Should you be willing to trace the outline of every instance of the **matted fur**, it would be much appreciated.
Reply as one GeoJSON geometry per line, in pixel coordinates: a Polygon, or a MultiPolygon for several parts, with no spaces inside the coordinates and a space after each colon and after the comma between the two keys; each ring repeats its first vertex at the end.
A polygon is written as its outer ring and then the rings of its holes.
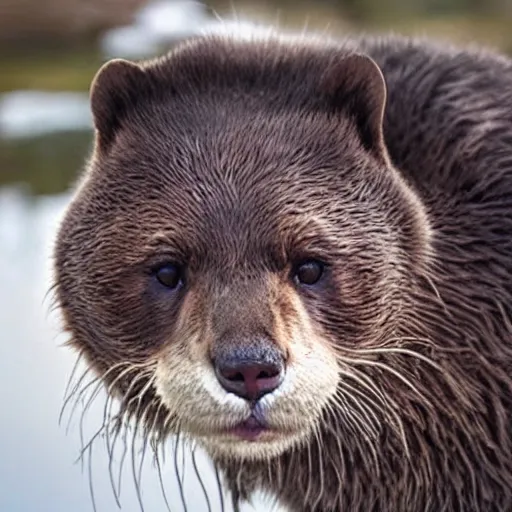
{"type": "Polygon", "coordinates": [[[119,61],[107,65],[98,75],[91,95],[96,127],[96,148],[60,230],[56,250],[56,292],[73,345],[120,398],[124,412],[161,440],[172,433],[190,437],[204,446],[222,472],[236,504],[262,489],[293,511],[512,511],[512,63],[504,57],[399,38],[364,38],[339,43],[270,37],[240,40],[226,36],[199,37],[181,45],[164,58],[139,65],[119,61]],[[212,369],[210,353],[220,343],[249,344],[265,335],[289,358],[284,385],[263,398],[259,408],[273,429],[251,444],[222,432],[250,415],[250,405],[220,388],[212,369]],[[311,255],[328,263],[327,271],[316,287],[299,288],[289,279],[292,264],[311,255]],[[163,257],[187,266],[186,285],[175,293],[161,288],[149,269],[163,257]]]}

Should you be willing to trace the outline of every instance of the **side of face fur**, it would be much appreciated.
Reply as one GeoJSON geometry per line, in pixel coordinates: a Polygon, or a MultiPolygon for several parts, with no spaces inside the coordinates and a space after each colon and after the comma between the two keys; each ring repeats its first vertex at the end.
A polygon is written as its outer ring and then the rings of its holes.
{"type": "MultiPolygon", "coordinates": [[[[283,44],[277,40],[255,43],[219,38],[201,38],[183,45],[164,59],[140,65],[118,60],[108,64],[96,76],[91,97],[96,130],[95,150],[85,176],[60,229],[56,251],[57,295],[73,345],[120,398],[127,412],[163,436],[180,433],[202,444],[226,473],[235,496],[247,497],[257,485],[271,490],[297,509],[335,510],[341,502],[355,510],[369,510],[361,482],[377,483],[392,506],[393,474],[403,487],[403,503],[426,504],[417,482],[434,482],[426,430],[443,428],[453,397],[465,395],[432,358],[431,328],[424,329],[418,299],[429,289],[431,303],[441,304],[428,277],[434,255],[430,222],[421,200],[392,165],[385,146],[382,126],[387,91],[381,71],[371,59],[347,49],[283,44]],[[254,403],[226,391],[217,378],[214,362],[218,353],[256,349],[280,354],[286,367],[282,383],[254,403]],[[256,440],[241,440],[232,429],[255,414],[267,427],[256,440]],[[321,262],[322,276],[311,286],[297,281],[297,268],[309,261],[321,262]],[[163,265],[172,265],[181,272],[178,285],[169,289],[155,275],[163,265]],[[310,457],[320,464],[315,491],[309,489],[310,457]],[[422,458],[422,467],[412,468],[413,453],[422,458]],[[285,493],[287,470],[297,467],[285,493]],[[293,488],[308,488],[293,501],[293,488]],[[333,450],[321,454],[319,439],[333,450]]],[[[447,429],[446,445],[458,442],[447,429]]]]}

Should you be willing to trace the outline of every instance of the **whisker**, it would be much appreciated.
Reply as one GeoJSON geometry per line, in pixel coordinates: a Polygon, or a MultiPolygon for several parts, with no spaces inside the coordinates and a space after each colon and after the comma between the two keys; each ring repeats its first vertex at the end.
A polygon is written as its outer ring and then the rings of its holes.
{"type": "Polygon", "coordinates": [[[75,461],[75,463],[82,461],[85,453],[89,450],[95,441],[102,433],[105,427],[106,426],[102,425],[89,440],[85,445],[83,445],[80,451],[79,455],[75,461]]]}
{"type": "Polygon", "coordinates": [[[133,479],[135,486],[137,498],[141,511],[145,511],[143,503],[141,489],[139,483],[137,479],[136,462],[136,452],[135,447],[138,431],[139,431],[140,423],[139,421],[136,421],[132,438],[131,447],[131,459],[132,473],[133,479]]]}
{"type": "MultiPolygon", "coordinates": [[[[80,418],[79,427],[81,444],[82,448],[82,453],[84,450],[84,423],[86,415],[91,405],[96,399],[98,397],[101,390],[104,386],[104,382],[100,379],[99,379],[97,384],[88,400],[82,410],[80,418]]],[[[90,444],[101,434],[105,426],[105,422],[102,425],[93,436],[89,443],[90,444]]],[[[106,395],[105,400],[108,401],[108,395],[106,395]]]]}
{"type": "Polygon", "coordinates": [[[349,352],[359,354],[361,355],[366,354],[397,354],[406,355],[411,357],[416,358],[428,364],[437,370],[442,371],[442,367],[430,358],[424,355],[413,350],[394,347],[390,347],[388,348],[382,348],[360,349],[353,349],[343,348],[343,352],[349,352]]]}
{"type": "Polygon", "coordinates": [[[186,506],[182,478],[180,474],[178,460],[178,454],[179,444],[181,437],[179,431],[175,439],[174,458],[174,465],[175,471],[177,478],[180,495],[181,500],[183,507],[186,512],[186,506]]]}
{"type": "Polygon", "coordinates": [[[304,502],[307,503],[309,499],[309,495],[311,491],[312,480],[311,477],[313,469],[312,465],[312,461],[311,448],[310,444],[308,442],[307,449],[308,469],[307,473],[308,477],[308,483],[304,499],[304,502]]]}
{"type": "MultiPolygon", "coordinates": [[[[350,411],[350,415],[357,423],[360,431],[364,434],[369,437],[378,437],[378,431],[373,424],[369,424],[365,421],[364,410],[362,410],[362,414],[360,413],[361,409],[361,406],[357,399],[355,399],[348,393],[343,395],[345,399],[350,399],[355,406],[358,410],[353,407],[347,407],[347,410],[350,411]]],[[[332,401],[336,401],[336,397],[333,397],[332,401]]]]}
{"type": "MultiPolygon", "coordinates": [[[[357,387],[353,386],[347,381],[340,382],[341,389],[346,389],[353,393],[358,395],[361,399],[361,400],[365,401],[375,409],[386,417],[388,412],[389,407],[387,402],[382,406],[378,403],[374,401],[372,397],[365,394],[359,389],[357,387]]],[[[372,415],[378,424],[378,420],[374,412],[372,415]]]]}
{"type": "MultiPolygon", "coordinates": [[[[76,397],[76,399],[72,408],[66,430],[67,433],[75,411],[81,398],[89,389],[92,385],[97,385],[91,397],[88,402],[88,404],[82,412],[81,416],[82,419],[92,400],[96,397],[98,392],[102,385],[106,387],[105,381],[106,377],[114,370],[127,364],[126,362],[122,362],[114,365],[101,375],[96,376],[86,385],[82,388],[76,397]]],[[[75,388],[75,393],[78,389],[85,376],[89,371],[88,369],[84,374],[75,388]]],[[[64,404],[63,408],[66,406],[64,404]]]]}
{"type": "Polygon", "coordinates": [[[384,394],[376,385],[370,378],[370,377],[360,370],[358,368],[352,367],[349,369],[340,367],[338,371],[340,375],[346,378],[352,379],[354,381],[364,389],[380,403],[384,406],[386,406],[388,400],[384,394]]]}
{"type": "Polygon", "coordinates": [[[348,387],[344,389],[349,392],[343,393],[345,399],[350,401],[359,411],[358,413],[351,407],[352,412],[363,420],[362,424],[364,425],[368,435],[371,437],[377,437],[379,433],[379,421],[377,417],[373,411],[366,405],[362,399],[358,399],[351,394],[348,387]],[[360,411],[362,416],[358,415],[360,411]]]}
{"type": "Polygon", "coordinates": [[[328,37],[328,33],[331,27],[331,22],[327,22],[321,34],[319,35],[322,37],[328,37]]]}
{"type": "Polygon", "coordinates": [[[160,486],[163,498],[167,508],[168,512],[171,512],[171,508],[168,499],[167,495],[163,481],[162,472],[160,461],[158,455],[158,448],[154,449],[154,458],[156,466],[157,466],[157,470],[159,481],[160,486]]]}
{"type": "Polygon", "coordinates": [[[221,512],[225,512],[225,508],[224,497],[222,487],[222,485],[219,472],[217,465],[214,465],[215,474],[219,493],[219,499],[221,508],[221,512]]]}
{"type": "MultiPolygon", "coordinates": [[[[413,391],[422,399],[426,401],[426,397],[418,390],[416,386],[401,374],[387,364],[375,361],[360,359],[352,359],[350,361],[352,364],[359,365],[375,367],[388,372],[393,375],[413,391]]],[[[347,358],[346,361],[349,361],[347,358]]]]}
{"type": "Polygon", "coordinates": [[[141,486],[142,480],[142,475],[145,456],[148,444],[148,430],[144,427],[145,423],[145,418],[149,408],[151,401],[144,411],[140,418],[140,422],[142,426],[144,432],[142,442],[142,448],[139,467],[138,476],[139,486],[141,486]]]}
{"type": "MultiPolygon", "coordinates": [[[[335,498],[336,501],[339,501],[339,496],[341,491],[341,483],[345,481],[345,473],[344,458],[342,452],[340,441],[341,437],[340,433],[337,430],[333,437],[336,443],[339,453],[340,459],[338,464],[334,458],[334,454],[330,450],[326,450],[322,453],[327,456],[331,463],[329,467],[336,473],[337,480],[340,484],[337,487],[337,494],[335,498]],[[342,465],[341,472],[338,468],[339,463],[342,465]]],[[[331,414],[333,414],[334,410],[330,410],[331,414]]],[[[336,415],[332,416],[336,418],[336,415]]],[[[337,423],[334,424],[337,426],[337,423]]]]}
{"type": "Polygon", "coordinates": [[[434,281],[426,272],[423,276],[432,289],[435,295],[443,309],[444,313],[448,316],[447,317],[452,319],[452,321],[454,317],[453,315],[449,310],[436,285],[434,281]]]}
{"type": "MultiPolygon", "coordinates": [[[[84,428],[83,424],[85,415],[88,409],[83,405],[82,410],[80,417],[79,425],[80,449],[80,454],[77,461],[81,461],[81,467],[83,472],[83,457],[85,441],[84,436],[84,428]]],[[[101,389],[102,382],[97,378],[86,386],[86,389],[88,389],[90,384],[95,384],[96,386],[93,390],[93,392],[87,402],[88,405],[91,400],[94,400],[96,398],[98,390],[101,389]]],[[[72,409],[71,415],[68,424],[68,429],[77,406],[81,400],[83,404],[83,399],[81,396],[85,390],[85,388],[77,397],[74,405],[72,409]]]]}
{"type": "MultiPolygon", "coordinates": [[[[79,399],[81,392],[76,398],[75,395],[78,391],[83,381],[87,375],[92,372],[90,368],[86,368],[86,369],[78,381],[69,395],[65,397],[59,416],[58,424],[60,425],[62,421],[65,410],[69,404],[72,399],[75,398],[79,399]]],[[[90,382],[93,383],[97,380],[97,376],[90,382]]],[[[71,410],[70,417],[74,416],[73,415],[74,409],[71,410]]],[[[69,423],[71,420],[68,421],[67,430],[69,427],[69,423]]]]}
{"type": "MultiPolygon", "coordinates": [[[[113,471],[114,449],[114,445],[111,444],[110,429],[107,425],[106,432],[106,443],[108,458],[109,460],[108,469],[111,486],[115,499],[118,508],[121,508],[120,497],[116,489],[113,471]]],[[[109,401],[110,403],[107,418],[112,418],[114,424],[114,428],[119,428],[119,418],[110,416],[110,412],[112,405],[113,400],[111,397],[109,401]]],[[[117,437],[114,438],[117,440],[117,437]]]]}
{"type": "MultiPolygon", "coordinates": [[[[183,488],[185,484],[185,477],[186,471],[185,458],[186,452],[185,454],[186,444],[186,439],[182,437],[182,476],[183,488]]],[[[183,499],[183,504],[185,512],[189,512],[186,504],[186,499],[183,499]]],[[[183,490],[183,497],[184,495],[184,488],[183,490]]]]}
{"type": "MultiPolygon", "coordinates": [[[[64,393],[63,398],[64,403],[59,415],[59,425],[60,425],[62,417],[64,406],[66,404],[66,400],[68,396],[68,392],[70,391],[71,385],[74,379],[75,374],[83,357],[83,353],[79,353],[74,364],[69,378],[66,385],[64,393]]],[[[87,367],[86,372],[90,371],[87,367]]]]}
{"type": "Polygon", "coordinates": [[[324,490],[325,483],[324,480],[324,472],[323,463],[322,459],[320,455],[322,451],[321,433],[317,423],[313,431],[316,442],[318,449],[318,460],[319,466],[320,484],[320,488],[318,492],[318,496],[313,503],[312,510],[315,510],[317,506],[321,501],[324,490]]]}
{"type": "Polygon", "coordinates": [[[92,504],[93,510],[95,512],[97,512],[96,501],[95,497],[93,480],[92,475],[92,443],[89,447],[89,459],[88,470],[89,488],[90,496],[92,504]]]}
{"type": "MultiPolygon", "coordinates": [[[[117,487],[119,496],[121,493],[121,487],[122,477],[124,465],[128,451],[128,436],[129,430],[128,425],[124,425],[123,444],[124,445],[123,452],[121,457],[119,466],[118,483],[118,487],[117,487]]],[[[123,428],[121,426],[120,430],[123,428]]]]}

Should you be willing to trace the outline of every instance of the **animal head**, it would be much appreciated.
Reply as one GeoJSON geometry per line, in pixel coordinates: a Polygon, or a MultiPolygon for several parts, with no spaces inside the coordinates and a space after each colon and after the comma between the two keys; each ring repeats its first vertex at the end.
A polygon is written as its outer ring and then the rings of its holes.
{"type": "Polygon", "coordinates": [[[61,227],[56,248],[56,290],[71,342],[120,399],[127,413],[164,435],[180,433],[201,443],[215,458],[268,459],[309,440],[327,410],[341,406],[336,391],[350,369],[339,355],[345,350],[379,347],[399,331],[403,305],[416,271],[427,263],[430,249],[429,229],[423,205],[392,166],[385,147],[382,124],[386,98],[385,82],[377,65],[366,56],[337,48],[319,51],[314,45],[294,45],[278,41],[240,41],[224,37],[205,37],[187,42],[162,59],[141,64],[118,60],[106,63],[92,83],[91,102],[95,127],[95,149],[61,227]]]}

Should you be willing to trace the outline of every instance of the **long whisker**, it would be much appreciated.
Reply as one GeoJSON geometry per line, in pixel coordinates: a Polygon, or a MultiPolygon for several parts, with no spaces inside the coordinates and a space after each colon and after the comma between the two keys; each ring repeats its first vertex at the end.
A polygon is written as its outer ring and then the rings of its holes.
{"type": "MultiPolygon", "coordinates": [[[[355,417],[353,423],[355,430],[355,437],[356,443],[359,447],[360,455],[364,457],[369,452],[377,472],[379,471],[379,465],[377,453],[374,443],[378,438],[378,434],[370,435],[366,432],[365,425],[361,423],[358,417],[355,417]],[[360,443],[363,439],[367,449],[361,447],[360,443]]],[[[335,437],[337,443],[339,443],[340,436],[339,432],[332,430],[340,423],[336,422],[332,425],[328,423],[328,427],[335,437]]],[[[337,418],[339,413],[339,408],[335,409],[331,407],[331,412],[334,418],[337,418]]],[[[341,446],[339,446],[340,456],[343,457],[341,446]]],[[[351,414],[353,414],[352,410],[351,414]]]]}
{"type": "Polygon", "coordinates": [[[88,461],[89,459],[88,468],[89,489],[93,510],[95,512],[97,512],[96,501],[95,497],[93,480],[92,475],[92,444],[90,444],[88,452],[89,452],[89,456],[88,461]]]}
{"type": "MultiPolygon", "coordinates": [[[[378,411],[382,413],[384,417],[388,419],[390,425],[397,429],[397,434],[400,439],[407,457],[409,453],[408,444],[406,440],[404,426],[399,414],[397,412],[399,408],[395,401],[390,397],[384,395],[383,391],[379,390],[369,377],[354,365],[350,366],[346,365],[350,370],[342,368],[339,370],[341,375],[345,378],[341,386],[350,386],[351,390],[360,397],[365,397],[363,402],[352,397],[354,403],[360,407],[364,407],[368,413],[370,405],[378,411]],[[347,382],[347,379],[351,379],[365,390],[370,393],[370,396],[366,396],[359,390],[347,382]],[[377,403],[372,400],[372,396],[379,402],[377,403]],[[365,402],[369,405],[361,406],[365,402]]],[[[345,415],[347,419],[354,414],[353,407],[350,408],[351,413],[347,414],[347,407],[338,401],[338,405],[342,411],[345,411],[345,415]]],[[[343,357],[342,362],[349,362],[354,361],[343,357]]]]}
{"type": "Polygon", "coordinates": [[[359,414],[354,411],[354,407],[360,412],[364,421],[365,429],[370,436],[371,437],[377,437],[379,432],[379,421],[377,417],[370,407],[365,404],[364,399],[354,397],[350,391],[349,386],[345,386],[344,392],[343,394],[345,398],[354,404],[353,410],[354,414],[359,414]]]}
{"type": "MultiPolygon", "coordinates": [[[[183,487],[184,487],[186,468],[185,461],[186,451],[185,453],[186,445],[185,438],[183,438],[182,443],[182,477],[183,487]]],[[[184,497],[183,501],[184,511],[188,512],[188,509],[186,504],[186,500],[184,497]]],[[[183,497],[184,495],[184,488],[183,490],[183,497]]]]}
{"type": "Polygon", "coordinates": [[[215,473],[219,495],[219,499],[221,508],[221,512],[225,512],[225,507],[223,490],[219,472],[218,468],[215,464],[214,467],[215,473]]]}
{"type": "Polygon", "coordinates": [[[168,499],[163,481],[162,472],[161,466],[158,454],[158,448],[156,447],[157,448],[153,448],[154,452],[154,459],[157,469],[157,470],[159,481],[160,486],[163,498],[168,512],[171,512],[171,508],[168,499]]]}
{"type": "Polygon", "coordinates": [[[133,479],[135,486],[137,498],[141,511],[145,510],[143,503],[141,489],[139,483],[137,479],[136,462],[136,452],[135,447],[138,431],[139,431],[140,423],[138,420],[135,425],[134,433],[133,433],[131,445],[131,459],[132,473],[133,479]]]}
{"type": "Polygon", "coordinates": [[[312,477],[313,468],[312,465],[312,460],[311,447],[309,443],[308,442],[307,449],[308,471],[307,470],[308,479],[308,483],[304,499],[304,502],[307,503],[309,499],[310,491],[311,493],[312,477]]]}
{"type": "MultiPolygon", "coordinates": [[[[352,407],[347,409],[351,418],[358,424],[358,429],[363,430],[367,437],[377,437],[378,431],[376,427],[372,424],[365,420],[364,410],[362,409],[361,405],[358,400],[353,398],[349,393],[345,393],[344,396],[345,399],[349,399],[355,405],[352,407]]],[[[333,397],[332,401],[336,403],[336,401],[340,397],[333,397]]]]}
{"type": "Polygon", "coordinates": [[[151,401],[146,407],[140,418],[140,422],[142,426],[144,432],[142,442],[142,448],[139,467],[138,476],[139,486],[141,487],[142,483],[142,479],[143,467],[146,453],[148,444],[148,430],[144,428],[146,415],[147,415],[149,408],[151,405],[151,401]]]}
{"type": "MultiPolygon", "coordinates": [[[[383,392],[376,385],[369,376],[362,372],[358,369],[344,364],[343,367],[339,366],[338,373],[342,376],[353,380],[378,400],[381,404],[386,405],[387,401],[386,397],[383,392]]],[[[341,360],[340,363],[345,363],[345,360],[341,360]]]]}
{"type": "MultiPolygon", "coordinates": [[[[102,385],[105,385],[106,379],[111,372],[130,363],[123,362],[112,366],[101,375],[95,376],[91,381],[81,388],[77,395],[73,406],[69,416],[69,420],[67,425],[66,432],[68,431],[77,406],[81,399],[91,386],[98,385],[90,398],[86,407],[82,412],[81,417],[83,417],[90,404],[97,395],[98,392],[102,385]]],[[[83,375],[75,387],[69,398],[70,399],[76,394],[84,378],[89,371],[89,368],[83,375]]],[[[63,407],[62,414],[66,405],[66,402],[63,407]]]]}
{"type": "MultiPolygon", "coordinates": [[[[345,380],[340,383],[340,390],[347,390],[352,393],[357,395],[363,400],[373,407],[377,411],[386,416],[387,416],[389,406],[387,402],[382,405],[373,400],[372,395],[369,396],[364,394],[362,391],[345,380]]],[[[375,420],[378,424],[378,419],[376,418],[375,413],[372,412],[372,416],[375,420]]]]}
{"type": "Polygon", "coordinates": [[[119,496],[121,493],[121,485],[124,465],[128,451],[128,436],[129,430],[128,425],[124,425],[123,444],[124,447],[123,450],[119,465],[118,484],[117,488],[119,496]]]}
{"type": "MultiPolygon", "coordinates": [[[[83,353],[79,353],[73,366],[72,369],[70,376],[68,379],[65,389],[64,394],[64,401],[63,406],[61,409],[59,417],[59,426],[60,424],[63,412],[64,406],[66,402],[68,396],[68,392],[69,392],[77,370],[83,357],[83,353]]],[[[86,372],[90,371],[87,367],[86,372]]]]}
{"type": "Polygon", "coordinates": [[[83,460],[84,455],[86,454],[93,444],[98,437],[100,437],[103,432],[105,428],[105,426],[103,425],[94,433],[86,444],[82,446],[79,454],[75,462],[76,463],[83,460]]]}
{"type": "Polygon", "coordinates": [[[406,355],[411,357],[416,358],[428,364],[437,370],[442,371],[442,367],[430,358],[424,355],[413,350],[395,347],[383,348],[359,349],[350,349],[345,347],[342,349],[344,353],[345,352],[355,353],[360,355],[367,354],[393,354],[406,355]]]}
{"type": "Polygon", "coordinates": [[[191,455],[193,467],[196,475],[198,479],[204,495],[207,504],[208,510],[208,512],[212,512],[211,504],[209,498],[208,493],[203,480],[199,471],[196,458],[196,447],[195,445],[192,449],[191,455]]]}
{"type": "MultiPolygon", "coordinates": [[[[113,471],[114,450],[114,446],[111,441],[110,432],[110,428],[107,426],[105,434],[106,444],[109,461],[108,468],[110,482],[117,506],[121,509],[120,497],[116,489],[113,471]]],[[[111,410],[113,399],[111,398],[106,402],[109,403],[109,408],[104,419],[104,423],[106,420],[106,418],[112,418],[114,424],[113,428],[116,429],[120,428],[119,423],[120,419],[117,417],[111,417],[111,410]]],[[[117,436],[115,438],[117,441],[117,436]]]]}
{"type": "MultiPolygon", "coordinates": [[[[83,460],[82,455],[85,451],[84,430],[84,422],[85,416],[91,403],[95,400],[98,395],[103,383],[99,378],[92,382],[96,382],[96,387],[94,388],[92,393],[82,410],[82,411],[79,423],[79,431],[81,447],[80,454],[79,458],[76,460],[81,460],[83,464],[83,460]]],[[[103,426],[93,435],[93,438],[89,441],[88,445],[91,445],[94,440],[98,437],[102,430],[103,426]]]]}
{"type": "MultiPolygon", "coordinates": [[[[104,434],[109,458],[109,474],[113,492],[117,506],[121,508],[120,498],[121,476],[124,459],[127,449],[126,437],[128,433],[128,425],[123,426],[123,415],[130,414],[130,405],[134,400],[138,400],[138,405],[135,411],[135,416],[139,417],[137,429],[141,419],[145,421],[145,414],[140,418],[139,409],[144,395],[152,384],[151,378],[140,392],[130,399],[132,390],[141,379],[146,378],[151,371],[147,364],[139,364],[128,362],[121,362],[111,367],[102,375],[96,377],[84,386],[80,387],[84,379],[85,373],[75,387],[72,393],[76,398],[71,414],[71,418],[78,403],[91,388],[93,388],[81,412],[80,425],[80,435],[82,448],[78,459],[83,461],[83,455],[87,452],[91,455],[94,441],[104,434]],[[103,423],[85,445],[83,429],[85,416],[99,394],[102,387],[106,387],[106,398],[103,410],[103,423]],[[117,383],[134,371],[144,367],[146,371],[136,373],[122,397],[119,404],[117,413],[113,414],[112,410],[114,402],[113,390],[117,383]],[[118,484],[116,489],[113,473],[113,463],[115,446],[120,435],[123,430],[124,451],[120,466],[118,484]],[[116,370],[121,370],[107,386],[107,377],[116,370]],[[111,438],[111,427],[114,434],[113,442],[111,438]]],[[[142,500],[140,494],[140,481],[134,474],[140,506],[143,511],[142,500]]],[[[134,443],[137,436],[135,431],[132,443],[132,455],[134,450],[134,443]]]]}
{"type": "MultiPolygon", "coordinates": [[[[59,425],[62,423],[63,416],[67,407],[72,399],[73,399],[80,388],[83,381],[90,372],[91,374],[91,369],[87,367],[81,376],[78,381],[73,388],[69,395],[65,396],[63,404],[60,412],[58,421],[59,425]]],[[[71,418],[73,415],[73,409],[70,414],[71,418]]],[[[91,382],[95,382],[97,378],[94,378],[91,382]]],[[[69,423],[68,421],[67,430],[69,427],[69,423]]]]}
{"type": "Polygon", "coordinates": [[[406,378],[400,373],[388,365],[380,362],[362,359],[350,359],[346,358],[344,362],[349,362],[355,365],[359,365],[375,367],[388,372],[394,376],[398,379],[418,395],[421,399],[426,400],[426,398],[410,380],[406,378]]]}
{"type": "Polygon", "coordinates": [[[175,443],[174,454],[174,466],[178,482],[180,496],[183,507],[186,512],[186,502],[184,494],[183,482],[182,477],[180,474],[178,460],[178,455],[179,445],[181,437],[179,432],[176,437],[175,443]]]}
{"type": "Polygon", "coordinates": [[[313,503],[312,510],[316,510],[317,506],[321,501],[324,490],[325,483],[324,480],[324,469],[321,455],[322,451],[322,439],[320,430],[318,424],[317,424],[313,430],[316,443],[318,447],[318,463],[319,467],[320,487],[317,497],[313,503]]]}

